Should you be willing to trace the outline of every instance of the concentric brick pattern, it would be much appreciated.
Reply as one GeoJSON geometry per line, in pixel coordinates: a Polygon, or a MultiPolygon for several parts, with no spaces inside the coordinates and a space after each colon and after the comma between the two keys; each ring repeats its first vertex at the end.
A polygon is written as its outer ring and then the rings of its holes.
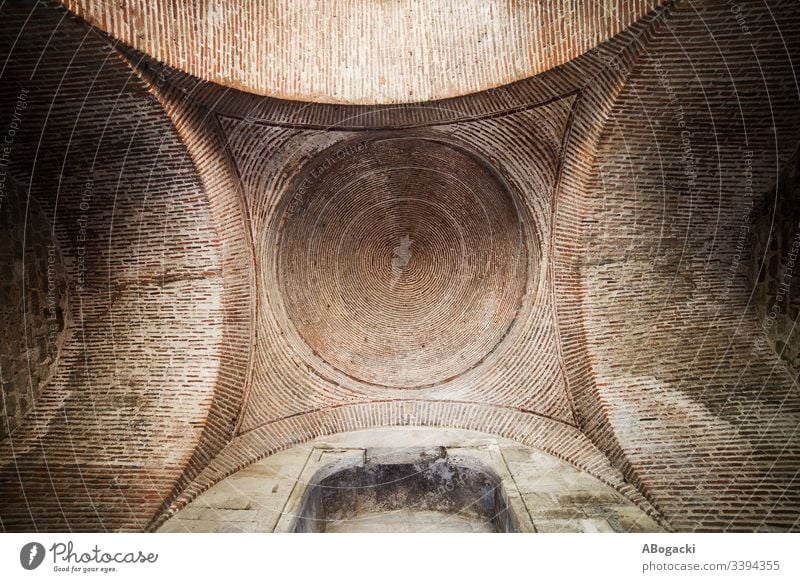
{"type": "Polygon", "coordinates": [[[302,174],[284,216],[280,238],[278,279],[291,321],[314,352],[343,373],[368,383],[404,388],[431,385],[455,377],[482,361],[504,338],[521,305],[528,269],[525,243],[514,200],[495,175],[481,161],[459,149],[432,141],[401,137],[339,145],[319,154],[319,161],[302,174]]]}
{"type": "MultiPolygon", "coordinates": [[[[740,227],[797,147],[800,112],[794,64],[800,51],[800,19],[794,2],[740,3],[738,15],[727,0],[680,1],[559,67],[508,86],[444,101],[379,106],[340,106],[283,101],[226,89],[162,67],[127,48],[122,54],[84,24],[43,5],[5,3],[0,24],[3,55],[13,53],[3,73],[2,111],[8,111],[22,87],[30,92],[30,107],[16,145],[13,171],[52,218],[69,280],[69,309],[75,327],[32,410],[0,446],[0,522],[4,530],[137,530],[150,528],[222,477],[266,455],[323,434],[384,426],[435,426],[472,429],[500,435],[546,450],[605,480],[673,530],[796,530],[800,511],[797,483],[800,409],[795,379],[763,336],[763,323],[751,301],[750,266],[739,252],[740,227]],[[516,317],[499,347],[453,378],[410,390],[384,369],[356,379],[327,362],[342,353],[302,335],[293,320],[320,314],[308,289],[301,309],[280,263],[311,240],[281,247],[281,237],[314,215],[288,217],[302,176],[323,163],[329,149],[375,138],[399,133],[419,147],[435,142],[486,162],[469,166],[477,184],[485,168],[515,203],[516,219],[497,222],[520,228],[527,253],[525,285],[516,317]]],[[[445,248],[432,233],[406,239],[396,221],[373,217],[376,228],[363,255],[324,257],[328,265],[353,264],[361,276],[414,269],[414,240],[431,249],[445,248]]],[[[144,19],[132,26],[148,43],[172,38],[144,19]]],[[[375,87],[369,78],[338,76],[354,87],[375,87]]],[[[337,181],[336,169],[328,168],[320,192],[337,181]]],[[[171,7],[159,13],[159,22],[177,22],[171,7]]],[[[326,225],[324,244],[345,233],[326,225]]],[[[200,55],[215,43],[182,49],[200,55]]],[[[335,205],[337,220],[354,214],[335,205]]]]}
{"type": "MultiPolygon", "coordinates": [[[[333,406],[408,397],[407,390],[414,387],[417,399],[480,402],[538,413],[563,422],[574,423],[558,353],[546,256],[553,192],[565,130],[574,99],[570,94],[552,100],[542,99],[538,82],[527,91],[528,106],[507,110],[488,120],[480,116],[389,133],[352,131],[284,127],[268,118],[219,118],[242,182],[252,226],[259,279],[258,339],[254,354],[252,382],[239,428],[243,432],[276,420],[333,406]],[[421,310],[413,304],[401,306],[389,291],[396,274],[395,291],[403,291],[403,268],[413,277],[426,276],[425,288],[431,305],[448,311],[421,310]],[[404,205],[419,215],[410,222],[397,215],[365,211],[369,206],[355,197],[367,195],[380,202],[383,190],[408,198],[407,187],[416,185],[404,205]],[[356,306],[376,305],[371,313],[347,315],[345,299],[356,306]],[[301,284],[277,279],[291,267],[301,284]],[[447,293],[463,294],[464,305],[453,308],[447,293]],[[371,287],[348,283],[348,277],[366,277],[371,287]],[[445,249],[449,244],[453,250],[434,259],[429,249],[445,249]],[[463,324],[473,336],[453,339],[463,324]],[[415,265],[427,265],[428,272],[418,276],[415,265]],[[369,365],[358,365],[358,358],[372,358],[369,365]],[[288,225],[291,245],[284,245],[288,225]],[[358,242],[362,229],[370,238],[358,242]],[[337,320],[328,310],[342,310],[337,320]],[[423,252],[414,259],[415,243],[423,252]],[[360,316],[359,329],[350,320],[360,316]],[[396,333],[401,343],[390,343],[396,333]]],[[[441,109],[428,109],[435,118],[441,109]]]]}

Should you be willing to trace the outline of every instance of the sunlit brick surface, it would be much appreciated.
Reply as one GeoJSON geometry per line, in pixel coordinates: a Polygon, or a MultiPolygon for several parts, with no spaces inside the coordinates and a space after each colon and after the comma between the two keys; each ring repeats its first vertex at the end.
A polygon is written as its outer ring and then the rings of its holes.
{"type": "Polygon", "coordinates": [[[138,0],[121,3],[104,0],[66,0],[66,6],[116,38],[176,68],[210,81],[259,94],[288,99],[333,103],[390,103],[423,101],[473,93],[529,77],[564,63],[620,32],[658,5],[658,0],[607,0],[578,3],[562,0],[519,2],[508,0],[399,0],[366,2],[362,0],[324,0],[313,2],[290,0],[204,1],[138,0]]]}

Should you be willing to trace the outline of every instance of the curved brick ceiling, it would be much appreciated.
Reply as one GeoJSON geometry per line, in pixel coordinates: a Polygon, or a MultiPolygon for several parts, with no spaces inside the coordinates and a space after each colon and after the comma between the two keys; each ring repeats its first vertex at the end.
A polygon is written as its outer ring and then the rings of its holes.
{"type": "MultiPolygon", "coordinates": [[[[266,98],[205,82],[99,37],[60,11],[40,5],[10,59],[6,100],[13,100],[48,45],[34,79],[39,102],[25,117],[37,139],[19,140],[19,160],[34,160],[40,134],[45,164],[16,168],[33,186],[46,213],[52,193],[61,191],[56,231],[75,286],[76,226],[87,175],[94,176],[89,274],[94,292],[83,302],[87,337],[70,335],[35,408],[0,446],[0,516],[6,529],[151,529],[200,492],[256,459],[322,434],[398,425],[467,428],[510,438],[552,453],[614,484],[672,530],[796,529],[799,395],[777,354],[759,343],[760,323],[748,305],[747,276],[736,269],[737,228],[797,143],[800,109],[791,60],[800,52],[800,17],[790,4],[751,5],[737,18],[727,0],[678,3],[557,68],[497,89],[437,102],[349,107],[266,98]],[[479,187],[493,204],[489,222],[506,228],[494,249],[485,249],[485,223],[466,235],[481,259],[497,253],[489,281],[470,283],[497,301],[499,320],[485,321],[462,347],[475,365],[456,366],[446,358],[407,383],[388,367],[349,368],[344,353],[376,357],[356,344],[355,326],[340,316],[320,314],[321,301],[339,279],[328,272],[299,276],[292,265],[356,266],[369,285],[379,284],[396,265],[457,290],[458,282],[435,278],[454,266],[434,232],[404,240],[404,231],[450,215],[463,225],[477,223],[458,203],[479,187]],[[444,198],[431,168],[443,168],[467,185],[442,213],[411,206],[405,220],[382,217],[360,223],[370,264],[354,256],[332,254],[331,242],[348,232],[313,224],[317,214],[347,221],[382,195],[368,188],[373,151],[384,157],[383,171],[403,180],[390,186],[399,195],[417,179],[432,201],[444,198]],[[344,347],[311,337],[301,320],[322,315],[347,334],[344,347]],[[327,207],[303,214],[302,183],[313,173],[327,207]],[[526,277],[498,282],[514,262],[518,229],[527,251],[526,277]],[[386,136],[407,138],[414,145],[400,155],[373,146],[386,136]],[[423,268],[414,272],[414,240],[423,243],[423,268]],[[416,151],[425,153],[421,171],[407,171],[416,151]],[[514,312],[515,316],[498,347],[489,349],[514,312]],[[439,163],[442,147],[461,152],[439,163]],[[88,171],[98,150],[103,167],[88,171]],[[67,168],[59,191],[57,171],[67,168]],[[43,113],[51,102],[58,115],[43,113]]],[[[16,34],[28,11],[6,7],[1,23],[16,34]]],[[[349,302],[369,328],[364,294],[349,302]]],[[[391,311],[374,310],[378,322],[389,323],[391,311]]],[[[391,292],[372,295],[393,309],[391,292]]],[[[372,341],[392,338],[375,325],[372,341]]],[[[389,360],[404,362],[396,349],[389,360]]]]}
{"type": "Polygon", "coordinates": [[[278,246],[278,282],[291,322],[311,349],[330,365],[349,376],[373,384],[406,388],[437,384],[473,368],[499,345],[516,317],[527,282],[528,258],[520,219],[511,196],[498,177],[473,156],[457,148],[430,140],[394,135],[335,146],[319,154],[318,159],[299,179],[281,218],[278,246]]]}
{"type": "MultiPolygon", "coordinates": [[[[20,112],[4,164],[5,184],[14,177],[20,200],[12,206],[4,188],[0,208],[4,214],[23,204],[17,228],[28,230],[10,249],[20,275],[3,282],[13,290],[9,299],[29,305],[35,325],[47,306],[48,292],[65,310],[51,338],[15,326],[13,318],[4,319],[4,332],[27,335],[15,364],[33,368],[34,399],[11,433],[0,440],[0,527],[7,530],[142,530],[181,480],[189,482],[197,459],[215,455],[232,433],[236,396],[229,396],[229,386],[241,387],[248,331],[246,277],[237,265],[237,228],[241,231],[241,216],[225,210],[231,203],[214,197],[165,108],[116,50],[66,11],[39,3],[3,5],[0,20],[0,54],[4,63],[0,101],[3,127],[7,127],[19,95],[27,94],[27,106],[20,112]],[[60,345],[55,361],[44,360],[48,373],[35,368],[44,339],[60,345]],[[48,245],[54,236],[59,252],[53,254],[55,276],[47,274],[48,245]],[[226,408],[219,411],[219,395],[227,395],[226,408]]],[[[0,362],[3,376],[9,371],[5,352],[0,362]]],[[[190,131],[190,124],[182,119],[181,132],[190,131]]]]}
{"type": "Polygon", "coordinates": [[[132,0],[123,3],[100,0],[64,0],[66,7],[112,36],[170,66],[223,85],[273,97],[314,102],[345,103],[389,103],[426,101],[476,92],[532,76],[569,61],[628,27],[662,2],[658,0],[596,0],[576,3],[570,0],[540,0],[529,2],[506,0],[447,0],[443,1],[395,0],[378,2],[317,0],[313,1],[277,0],[218,1],[132,0]]]}
{"type": "MultiPolygon", "coordinates": [[[[784,531],[800,524],[800,491],[796,483],[800,453],[800,395],[796,380],[767,341],[768,320],[758,318],[748,274],[752,266],[757,272],[763,258],[749,254],[746,241],[752,236],[754,207],[779,179],[779,171],[797,148],[800,135],[800,88],[795,77],[800,45],[800,12],[786,4],[752,3],[734,13],[728,1],[678,2],[649,32],[647,43],[620,84],[613,74],[586,87],[575,113],[571,145],[565,157],[557,211],[555,268],[558,308],[568,380],[581,427],[659,510],[675,530],[784,531]]],[[[792,260],[787,246],[782,261],[792,260]]]]}
{"type": "Polygon", "coordinates": [[[569,423],[573,420],[558,354],[545,252],[551,226],[551,203],[561,145],[574,99],[571,94],[542,104],[538,84],[527,93],[528,108],[489,119],[474,116],[419,128],[381,132],[283,127],[262,119],[236,119],[234,110],[218,117],[240,181],[251,224],[258,274],[258,312],[251,385],[239,427],[245,432],[279,419],[346,404],[409,397],[426,400],[476,402],[534,412],[569,423]],[[386,206],[387,196],[405,198],[407,203],[369,212],[372,205],[386,206]],[[409,259],[396,276],[392,269],[394,259],[409,259]],[[413,301],[420,290],[434,295],[413,301]],[[491,153],[492,160],[468,152],[491,153]]]}

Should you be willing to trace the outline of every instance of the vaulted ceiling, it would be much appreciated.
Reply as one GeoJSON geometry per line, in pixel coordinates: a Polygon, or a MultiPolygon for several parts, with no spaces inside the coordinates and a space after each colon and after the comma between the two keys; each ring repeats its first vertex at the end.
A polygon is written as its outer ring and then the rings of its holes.
{"type": "MultiPolygon", "coordinates": [[[[359,12],[355,3],[320,3],[313,19],[288,3],[248,3],[233,17],[228,2],[203,11],[191,4],[66,2],[85,22],[58,6],[19,4],[2,7],[3,114],[26,95],[9,167],[9,195],[32,200],[51,226],[30,245],[24,231],[13,252],[47,265],[46,242],[56,247],[65,322],[49,333],[33,327],[4,356],[8,362],[43,362],[17,392],[30,394],[0,444],[0,524],[4,529],[149,530],[223,477],[269,454],[320,435],[382,426],[413,425],[471,429],[507,437],[558,456],[619,490],[670,530],[793,529],[800,517],[797,373],[763,340],[763,322],[751,298],[750,268],[758,260],[739,236],[799,143],[800,99],[794,64],[800,56],[800,14],[785,2],[754,4],[735,13],[725,0],[655,6],[653,2],[593,3],[568,12],[566,3],[447,3],[387,2],[359,12]],[[398,42],[361,41],[365,30],[398,42]]],[[[29,297],[34,280],[6,294],[29,297]]]]}
{"type": "Polygon", "coordinates": [[[96,0],[67,0],[64,4],[76,14],[125,43],[173,67],[209,81],[261,95],[312,102],[352,104],[419,102],[468,94],[503,85],[541,73],[577,57],[620,32],[663,2],[658,0],[606,0],[582,3],[565,0],[534,2],[463,0],[424,2],[415,0],[365,1],[219,0],[214,1],[134,0],[118,3],[96,0]]]}

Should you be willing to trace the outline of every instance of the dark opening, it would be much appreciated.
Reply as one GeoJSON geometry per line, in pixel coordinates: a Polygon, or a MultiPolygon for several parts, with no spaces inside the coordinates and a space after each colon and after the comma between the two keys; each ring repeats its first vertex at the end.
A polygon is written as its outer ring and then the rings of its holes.
{"type": "Polygon", "coordinates": [[[516,531],[500,480],[487,469],[468,466],[455,462],[450,458],[440,458],[435,460],[415,463],[385,464],[369,464],[342,469],[310,485],[304,496],[300,511],[294,528],[294,532],[420,531],[505,532],[516,531]]]}

